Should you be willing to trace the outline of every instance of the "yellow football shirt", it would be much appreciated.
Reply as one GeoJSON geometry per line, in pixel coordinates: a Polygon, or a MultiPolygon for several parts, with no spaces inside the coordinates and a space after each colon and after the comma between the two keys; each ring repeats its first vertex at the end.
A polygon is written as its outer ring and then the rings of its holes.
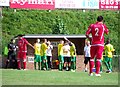
{"type": "Polygon", "coordinates": [[[40,43],[35,43],[34,46],[35,51],[35,55],[40,55],[41,45],[40,43]]]}
{"type": "Polygon", "coordinates": [[[116,50],[112,47],[114,46],[110,44],[106,44],[108,45],[105,45],[105,55],[108,57],[112,58],[113,57],[112,52],[116,50]]]}
{"type": "Polygon", "coordinates": [[[46,54],[46,52],[48,48],[46,44],[44,43],[42,43],[41,46],[41,56],[47,55],[46,54]]]}
{"type": "Polygon", "coordinates": [[[58,44],[58,56],[63,55],[63,44],[58,44]]]}
{"type": "Polygon", "coordinates": [[[70,46],[70,55],[72,56],[76,56],[76,52],[75,54],[76,49],[74,44],[72,42],[72,46],[70,46]]]}

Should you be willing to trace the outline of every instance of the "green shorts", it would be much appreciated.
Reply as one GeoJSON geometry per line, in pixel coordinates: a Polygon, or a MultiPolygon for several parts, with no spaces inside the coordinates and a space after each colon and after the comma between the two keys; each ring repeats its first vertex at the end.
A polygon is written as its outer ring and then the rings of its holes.
{"type": "Polygon", "coordinates": [[[59,62],[65,63],[64,62],[64,57],[61,55],[59,55],[58,58],[59,62]]]}
{"type": "Polygon", "coordinates": [[[76,62],[76,56],[72,57],[71,58],[71,62],[76,62]]]}
{"type": "Polygon", "coordinates": [[[105,56],[104,58],[104,62],[111,62],[112,60],[112,58],[105,56]]]}
{"type": "Polygon", "coordinates": [[[47,60],[47,56],[45,55],[42,56],[42,61],[45,60],[47,60]]]}
{"type": "Polygon", "coordinates": [[[34,55],[34,62],[42,62],[41,56],[39,55],[34,55]]]}

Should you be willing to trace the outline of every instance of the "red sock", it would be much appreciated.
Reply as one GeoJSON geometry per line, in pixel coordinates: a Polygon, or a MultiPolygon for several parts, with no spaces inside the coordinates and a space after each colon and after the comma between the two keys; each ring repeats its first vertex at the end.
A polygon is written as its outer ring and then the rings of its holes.
{"type": "Polygon", "coordinates": [[[94,63],[94,59],[90,59],[90,73],[94,72],[93,71],[94,63]]]}
{"type": "Polygon", "coordinates": [[[19,70],[21,68],[20,61],[17,61],[18,67],[19,70]]]}
{"type": "Polygon", "coordinates": [[[99,74],[100,70],[100,64],[101,66],[100,59],[97,59],[96,64],[96,74],[99,74]]]}
{"type": "Polygon", "coordinates": [[[23,66],[25,70],[26,68],[26,62],[23,62],[23,66]]]}

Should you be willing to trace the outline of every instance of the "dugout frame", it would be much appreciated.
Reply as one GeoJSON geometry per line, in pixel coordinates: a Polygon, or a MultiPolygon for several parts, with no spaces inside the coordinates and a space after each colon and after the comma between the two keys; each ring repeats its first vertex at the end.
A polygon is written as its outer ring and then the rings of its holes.
{"type": "MultiPolygon", "coordinates": [[[[79,55],[83,56],[85,43],[86,36],[84,35],[50,35],[36,34],[38,35],[34,34],[27,34],[29,35],[25,35],[24,38],[26,38],[30,44],[31,43],[33,46],[35,42],[38,37],[41,41],[41,43],[43,39],[47,39],[48,40],[52,42],[50,43],[52,43],[54,48],[53,49],[53,55],[52,59],[53,63],[53,68],[56,69],[57,67],[55,63],[55,59],[56,61],[58,59],[57,52],[57,44],[58,44],[60,40],[64,40],[64,37],[66,37],[75,44],[76,48],[77,55],[81,56],[79,55]]],[[[34,69],[33,64],[34,60],[33,62],[34,54],[34,49],[29,46],[27,46],[28,50],[27,48],[27,68],[30,69],[34,69]]],[[[77,59],[80,64],[81,61],[77,59]]]]}

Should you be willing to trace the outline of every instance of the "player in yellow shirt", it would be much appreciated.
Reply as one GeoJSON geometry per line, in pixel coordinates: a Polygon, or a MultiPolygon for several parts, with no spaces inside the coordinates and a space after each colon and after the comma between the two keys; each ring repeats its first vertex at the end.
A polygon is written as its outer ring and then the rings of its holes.
{"type": "Polygon", "coordinates": [[[110,44],[110,39],[108,39],[106,44],[104,48],[105,54],[105,63],[107,67],[108,71],[106,72],[112,72],[112,60],[113,54],[112,53],[116,50],[112,47],[114,46],[110,44]]]}
{"type": "Polygon", "coordinates": [[[41,68],[41,61],[42,63],[40,51],[41,49],[40,39],[37,39],[35,44],[34,45],[35,52],[34,55],[34,68],[36,71],[36,62],[38,62],[38,70],[42,69],[41,68]]]}
{"type": "Polygon", "coordinates": [[[75,43],[70,42],[72,43],[69,43],[70,47],[70,51],[71,59],[71,71],[74,72],[75,72],[76,66],[76,48],[74,44],[75,43]]]}
{"type": "Polygon", "coordinates": [[[44,39],[42,44],[41,45],[41,50],[40,54],[41,52],[42,62],[42,69],[47,70],[48,70],[47,57],[46,53],[48,48],[47,43],[47,39],[44,39]]]}
{"type": "Polygon", "coordinates": [[[63,49],[64,41],[62,40],[60,40],[60,43],[58,45],[58,54],[59,66],[59,70],[62,71],[63,69],[64,60],[63,55],[63,49]]]}

